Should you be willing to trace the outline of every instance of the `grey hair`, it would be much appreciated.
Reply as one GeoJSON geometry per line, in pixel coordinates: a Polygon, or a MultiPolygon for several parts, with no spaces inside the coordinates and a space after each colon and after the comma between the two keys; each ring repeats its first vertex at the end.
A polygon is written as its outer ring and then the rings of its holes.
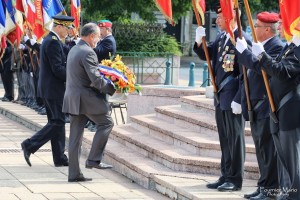
{"type": "Polygon", "coordinates": [[[94,33],[98,33],[99,32],[99,28],[98,28],[97,24],[91,22],[86,24],[82,27],[81,32],[81,36],[84,37],[88,36],[94,33]]]}
{"type": "Polygon", "coordinates": [[[271,32],[276,35],[278,34],[278,32],[277,27],[278,29],[278,23],[272,23],[270,26],[271,32]]]}

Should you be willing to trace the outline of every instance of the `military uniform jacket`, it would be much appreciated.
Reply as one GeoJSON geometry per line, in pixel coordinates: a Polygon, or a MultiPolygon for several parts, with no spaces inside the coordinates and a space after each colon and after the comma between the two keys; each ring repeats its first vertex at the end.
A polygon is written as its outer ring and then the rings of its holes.
{"type": "MultiPolygon", "coordinates": [[[[260,70],[258,70],[257,66],[259,62],[257,58],[254,56],[250,50],[246,49],[242,54],[238,53],[238,62],[243,65],[247,68],[247,75],[249,86],[250,99],[252,108],[254,115],[254,119],[264,119],[269,117],[270,109],[269,102],[265,87],[264,81],[260,70]]],[[[276,36],[277,37],[273,37],[264,44],[264,48],[267,53],[273,58],[277,57],[281,51],[284,45],[280,39],[276,36]]],[[[243,85],[242,94],[242,107],[243,115],[246,120],[249,120],[248,113],[248,109],[245,91],[245,89],[243,85]]]]}
{"type": "Polygon", "coordinates": [[[67,75],[66,90],[64,98],[63,107],[63,112],[68,113],[75,115],[84,114],[103,114],[107,113],[110,109],[109,104],[106,99],[106,94],[112,95],[115,91],[114,87],[101,75],[97,68],[98,66],[98,61],[97,56],[93,49],[84,41],[80,40],[77,45],[72,48],[69,53],[67,63],[67,75]]]}
{"type": "Polygon", "coordinates": [[[38,84],[38,96],[42,98],[51,99],[63,99],[65,90],[66,72],[66,58],[63,49],[63,44],[56,35],[51,31],[44,39],[41,45],[40,50],[40,68],[38,84]]]}
{"type": "Polygon", "coordinates": [[[109,35],[99,42],[94,50],[96,52],[98,59],[99,64],[103,59],[110,59],[110,57],[114,56],[116,52],[116,42],[113,35],[109,35]]]}
{"type": "Polygon", "coordinates": [[[287,131],[295,129],[300,127],[300,91],[299,87],[300,77],[300,47],[295,47],[294,43],[290,45],[282,51],[278,57],[274,60],[268,54],[264,53],[260,61],[258,66],[266,71],[267,74],[271,76],[270,85],[273,96],[274,101],[277,111],[276,113],[278,117],[279,121],[279,127],[272,127],[273,134],[278,128],[283,131],[287,131]],[[288,101],[278,110],[280,102],[290,91],[294,91],[292,98],[288,101]]]}
{"type": "MultiPolygon", "coordinates": [[[[218,92],[219,100],[219,105],[215,100],[215,106],[220,108],[222,110],[231,110],[231,102],[234,101],[240,104],[241,102],[241,96],[242,74],[242,70],[241,66],[237,63],[237,55],[236,57],[237,52],[235,48],[230,39],[226,40],[226,33],[220,33],[217,37],[215,41],[207,45],[210,57],[212,64],[214,75],[218,90],[222,89],[218,92]],[[223,88],[221,87],[222,83],[226,79],[230,80],[223,88]]],[[[204,51],[201,44],[199,48],[195,42],[194,48],[194,52],[198,55],[201,60],[206,60],[204,51]]],[[[247,41],[250,45],[251,43],[243,31],[243,37],[245,37],[247,41]]],[[[237,30],[234,33],[235,39],[237,36],[237,30]]]]}

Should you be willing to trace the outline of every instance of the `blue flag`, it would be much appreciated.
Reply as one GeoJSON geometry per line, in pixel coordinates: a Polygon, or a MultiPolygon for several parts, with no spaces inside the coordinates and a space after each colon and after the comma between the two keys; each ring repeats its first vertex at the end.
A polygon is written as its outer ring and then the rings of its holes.
{"type": "Polygon", "coordinates": [[[65,10],[60,0],[43,0],[42,3],[43,10],[44,26],[46,28],[49,30],[51,29],[50,25],[51,25],[53,15],[54,16],[55,16],[65,10]]]}
{"type": "Polygon", "coordinates": [[[4,3],[5,2],[1,1],[0,10],[0,35],[1,37],[4,32],[5,30],[5,21],[6,23],[5,10],[4,3]]]}

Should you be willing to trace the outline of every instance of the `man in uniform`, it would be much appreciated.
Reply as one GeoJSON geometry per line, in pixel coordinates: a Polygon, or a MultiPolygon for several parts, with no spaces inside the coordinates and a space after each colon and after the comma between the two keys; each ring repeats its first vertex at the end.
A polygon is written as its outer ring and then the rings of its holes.
{"type": "MultiPolygon", "coordinates": [[[[273,135],[274,143],[277,151],[278,159],[279,183],[281,191],[281,195],[276,199],[291,199],[296,200],[300,199],[300,158],[300,106],[300,37],[294,35],[291,43],[289,43],[285,46],[276,59],[274,59],[266,52],[262,43],[253,43],[252,52],[257,58],[259,60],[258,64],[254,66],[258,70],[264,69],[267,74],[271,77],[270,82],[270,86],[274,101],[278,122],[270,118],[271,126],[271,132],[273,135]]],[[[280,23],[279,28],[281,37],[284,37],[282,24],[280,23]]],[[[296,26],[295,30],[298,30],[298,34],[300,34],[300,21],[296,26]]]]}
{"type": "Polygon", "coordinates": [[[64,153],[65,149],[65,116],[62,110],[63,99],[65,90],[66,72],[66,58],[63,51],[63,44],[61,40],[67,36],[68,27],[69,29],[75,19],[71,17],[62,15],[57,16],[53,17],[54,23],[52,30],[44,39],[40,49],[40,68],[38,84],[38,96],[43,98],[47,114],[48,122],[43,128],[31,137],[22,142],[21,145],[24,153],[24,157],[29,166],[31,166],[30,155],[34,153],[47,142],[51,140],[52,151],[54,164],[57,167],[64,166],[68,166],[68,161],[67,157],[64,153]]]}
{"type": "MultiPolygon", "coordinates": [[[[244,129],[244,120],[241,114],[241,97],[240,92],[242,71],[241,67],[237,62],[236,51],[228,33],[225,32],[225,20],[223,17],[221,7],[217,11],[217,17],[216,22],[222,33],[217,36],[216,40],[208,45],[209,56],[212,60],[213,70],[218,90],[218,102],[215,98],[215,113],[222,155],[221,158],[221,177],[214,183],[207,184],[207,187],[211,189],[217,189],[220,191],[233,191],[240,190],[242,187],[245,152],[244,129]]],[[[205,55],[201,43],[201,39],[205,34],[205,29],[202,27],[198,27],[196,31],[196,42],[193,49],[200,59],[205,60],[205,55]]],[[[235,37],[237,37],[237,28],[236,21],[233,28],[235,37]]]]}
{"type": "Polygon", "coordinates": [[[112,34],[112,22],[111,22],[108,20],[100,20],[98,24],[98,25],[100,28],[100,34],[101,38],[100,41],[94,49],[97,55],[99,64],[103,59],[109,59],[115,55],[116,51],[116,42],[114,37],[112,34]]]}
{"type": "MultiPolygon", "coordinates": [[[[277,161],[277,157],[273,139],[270,130],[270,119],[269,115],[270,111],[270,107],[261,71],[257,71],[252,67],[258,64],[257,58],[253,55],[251,51],[247,49],[247,44],[245,40],[237,39],[236,47],[240,54],[238,54],[238,62],[248,68],[247,72],[251,105],[253,114],[253,121],[250,121],[252,136],[254,141],[259,169],[260,173],[260,177],[257,183],[258,187],[256,191],[250,194],[245,194],[244,197],[253,200],[271,199],[275,195],[268,192],[278,188],[277,161]]],[[[264,48],[269,55],[274,58],[279,54],[283,47],[283,44],[279,38],[277,28],[279,19],[279,15],[276,13],[262,12],[257,15],[257,20],[254,26],[258,41],[264,45],[264,48]]],[[[245,119],[249,121],[247,101],[245,97],[245,88],[242,89],[242,108],[245,119]]]]}

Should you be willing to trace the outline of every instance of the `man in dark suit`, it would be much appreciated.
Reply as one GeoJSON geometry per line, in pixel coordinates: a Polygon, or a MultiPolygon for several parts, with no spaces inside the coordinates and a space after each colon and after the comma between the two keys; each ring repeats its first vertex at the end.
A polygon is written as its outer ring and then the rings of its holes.
{"type": "Polygon", "coordinates": [[[14,100],[14,80],[12,68],[12,63],[13,65],[12,58],[13,60],[12,53],[13,53],[11,44],[8,42],[6,42],[7,46],[4,50],[4,53],[2,59],[1,57],[0,69],[1,77],[5,92],[4,96],[2,97],[2,101],[4,101],[6,102],[14,100]]]}
{"type": "MultiPolygon", "coordinates": [[[[239,53],[238,56],[238,62],[244,65],[247,69],[251,105],[253,113],[253,121],[250,122],[252,135],[254,141],[259,169],[260,173],[260,177],[257,183],[258,187],[256,191],[250,194],[245,194],[244,197],[253,200],[271,199],[274,194],[274,191],[272,195],[269,191],[273,190],[278,188],[277,161],[277,156],[273,140],[270,129],[270,119],[269,115],[270,111],[270,107],[261,71],[256,71],[255,65],[259,62],[256,57],[252,54],[251,50],[247,50],[247,44],[245,40],[237,39],[236,47],[239,53]]],[[[283,44],[279,38],[277,28],[279,19],[279,15],[276,13],[262,12],[257,15],[257,20],[254,26],[258,41],[262,42],[264,48],[269,55],[273,58],[277,57],[283,47],[283,44]]],[[[245,119],[249,121],[247,101],[245,97],[245,88],[243,88],[242,97],[242,108],[245,119]]]]}
{"type": "Polygon", "coordinates": [[[48,122],[44,127],[30,138],[27,139],[21,143],[25,159],[30,167],[31,163],[29,159],[30,155],[35,152],[48,141],[51,140],[52,151],[54,164],[57,167],[64,166],[68,166],[68,161],[67,157],[64,153],[65,149],[65,116],[62,110],[63,99],[65,90],[66,72],[66,58],[63,51],[63,44],[60,40],[66,37],[68,28],[71,27],[74,18],[67,16],[60,15],[53,17],[54,23],[52,30],[44,39],[40,49],[40,68],[38,84],[38,96],[43,98],[47,114],[48,122]]]}
{"type": "MultiPolygon", "coordinates": [[[[241,81],[242,71],[241,67],[237,62],[237,53],[228,33],[223,32],[217,36],[216,40],[208,45],[209,56],[212,60],[212,64],[216,82],[218,89],[218,102],[215,98],[215,114],[222,154],[221,161],[221,176],[217,182],[207,184],[207,187],[211,189],[217,189],[220,191],[229,191],[240,190],[242,187],[245,152],[244,129],[244,120],[241,114],[241,97],[240,93],[242,80],[241,81]]],[[[201,41],[201,37],[206,35],[203,27],[198,27],[196,31],[196,42],[193,49],[200,59],[205,60],[205,56],[201,41]]],[[[223,17],[221,7],[216,11],[218,11],[216,22],[221,31],[225,31],[225,20],[223,17]]],[[[236,22],[233,28],[235,38],[237,37],[237,33],[236,22]]]]}
{"type": "Polygon", "coordinates": [[[71,49],[68,56],[67,65],[67,74],[66,91],[63,104],[63,112],[70,114],[70,126],[69,149],[69,171],[68,182],[90,181],[90,178],[85,178],[82,173],[79,166],[80,149],[85,125],[88,119],[91,119],[96,125],[96,131],[88,158],[86,162],[86,168],[96,168],[101,169],[110,168],[113,166],[101,162],[107,141],[114,124],[110,114],[110,107],[105,97],[106,94],[113,95],[115,91],[114,85],[103,76],[100,73],[97,68],[98,64],[97,56],[93,49],[96,45],[100,37],[100,31],[98,26],[93,23],[89,23],[84,25],[81,31],[81,39],[78,44],[71,49]]]}
{"type": "MultiPolygon", "coordinates": [[[[278,165],[279,175],[279,184],[282,194],[276,199],[291,199],[296,200],[300,199],[300,158],[300,106],[300,37],[294,35],[291,43],[286,45],[275,60],[266,52],[262,43],[253,43],[252,53],[256,56],[259,61],[257,65],[253,66],[259,70],[264,69],[266,73],[270,76],[270,85],[276,109],[276,115],[278,119],[278,123],[271,119],[271,132],[273,135],[274,142],[277,152],[279,161],[278,165]]],[[[296,26],[295,30],[300,36],[300,21],[296,26]]],[[[279,28],[281,36],[283,37],[283,27],[280,22],[279,28]]]]}
{"type": "Polygon", "coordinates": [[[100,20],[98,24],[98,25],[100,28],[100,33],[101,37],[100,41],[94,49],[97,55],[99,64],[103,59],[109,59],[115,55],[116,51],[116,42],[114,37],[112,34],[112,22],[111,22],[108,20],[100,20]]]}

